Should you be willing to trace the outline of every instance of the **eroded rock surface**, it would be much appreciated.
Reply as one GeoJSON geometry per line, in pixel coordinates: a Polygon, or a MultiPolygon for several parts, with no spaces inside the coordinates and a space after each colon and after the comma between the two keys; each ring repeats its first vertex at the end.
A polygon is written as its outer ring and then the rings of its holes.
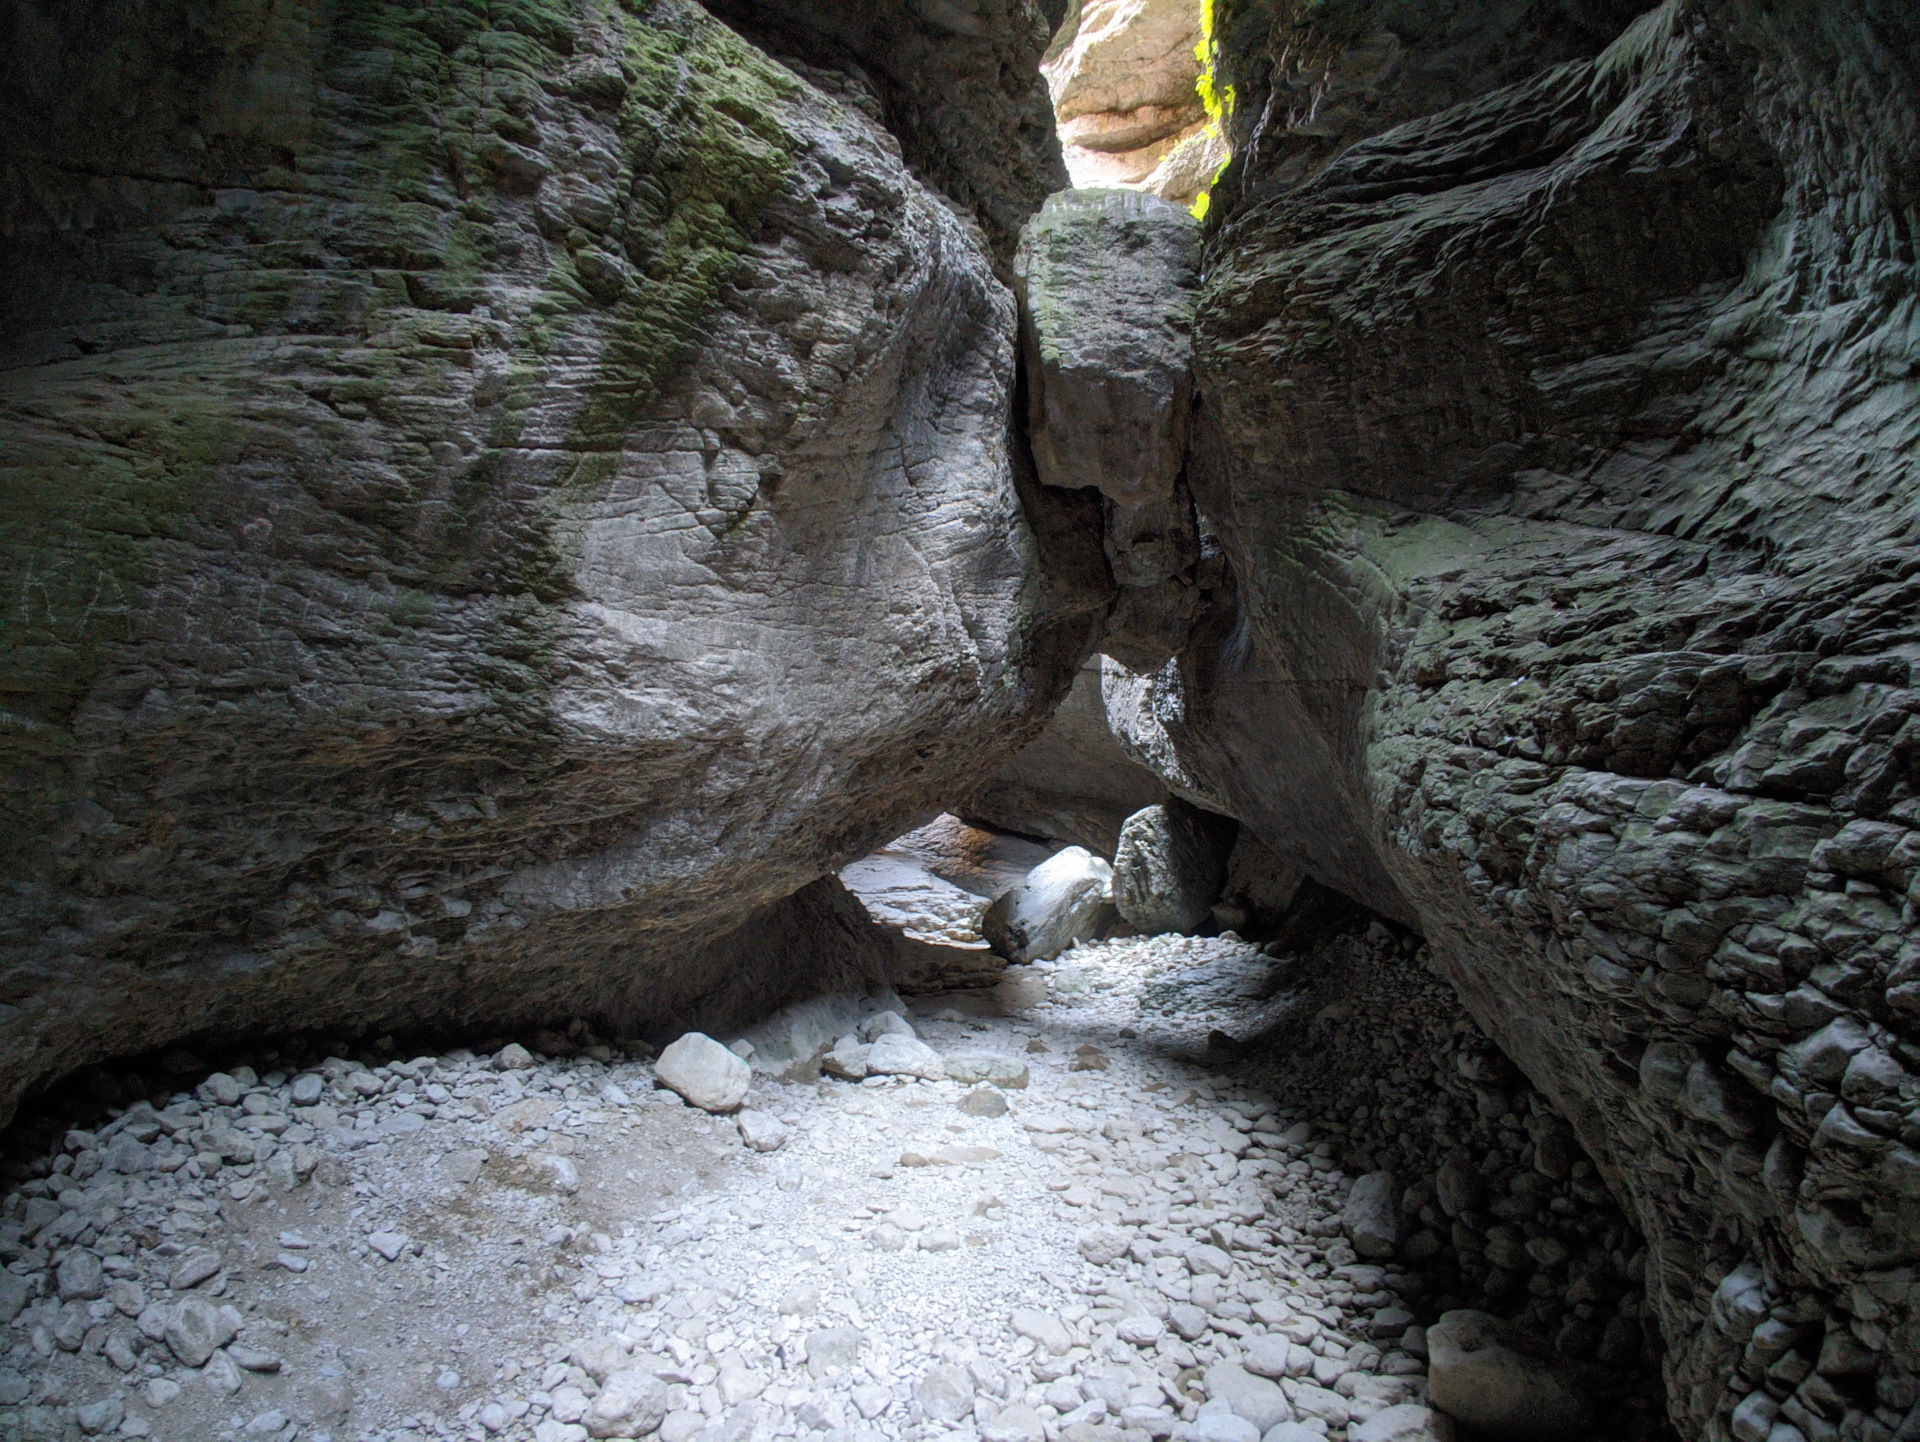
{"type": "Polygon", "coordinates": [[[1917,486],[1912,176],[1918,136],[1915,22],[1870,4],[1751,6],[1729,2],[1660,6],[1589,60],[1578,6],[1540,32],[1491,16],[1474,46],[1406,55],[1376,93],[1329,81],[1329,124],[1307,124],[1300,78],[1271,57],[1355,56],[1355,30],[1278,21],[1262,43],[1236,42],[1239,200],[1212,236],[1195,346],[1200,411],[1187,476],[1233,574],[1174,667],[1107,687],[1123,739],[1179,793],[1236,816],[1288,863],[1423,931],[1476,1016],[1563,1111],[1648,1238],[1647,1297],[1667,1341],[1673,1417],[1688,1435],[1726,1435],[1736,1405],[1808,1436],[1889,1437],[1916,1402],[1914,1120],[1913,900],[1916,611],[1909,520],[1917,486]]]}
{"type": "Polygon", "coordinates": [[[1029,434],[1038,477],[1048,487],[1099,493],[1105,510],[1107,558],[1121,595],[1100,641],[1103,651],[1139,670],[1151,670],[1185,641],[1200,601],[1203,548],[1184,474],[1191,399],[1191,322],[1198,281],[1199,227],[1187,212],[1155,197],[1117,189],[1087,189],[1054,194],[1024,229],[1015,264],[1027,382],[1029,434]]]}
{"type": "MultiPolygon", "coordinates": [[[[1201,74],[1197,52],[1201,39],[1200,6],[1187,0],[1080,0],[1055,35],[1043,65],[1069,171],[1078,186],[1149,185],[1171,152],[1203,130],[1207,119],[1195,86],[1201,74]]],[[[1166,199],[1191,199],[1191,195],[1155,188],[1166,199]]]]}
{"type": "MultiPolygon", "coordinates": [[[[5,658],[7,1010],[0,1020],[0,1105],[47,1073],[182,1036],[291,1025],[469,1023],[585,1012],[650,1021],[698,1010],[708,993],[807,987],[818,964],[803,950],[763,978],[699,960],[721,936],[871,847],[982,773],[1065,692],[1107,599],[1095,532],[1023,479],[1009,440],[1016,311],[979,229],[914,177],[855,75],[811,84],[686,3],[631,10],[557,6],[239,13],[203,27],[179,5],[92,20],[22,10],[7,30],[5,370],[0,375],[7,513],[0,534],[10,605],[5,658]]],[[[1004,146],[1048,147],[996,110],[975,159],[1002,187],[980,210],[1010,235],[1053,176],[1002,164],[1004,146]]],[[[970,101],[947,86],[924,120],[958,134],[970,101]]]]}
{"type": "Polygon", "coordinates": [[[962,809],[970,818],[1015,832],[1054,838],[1111,857],[1118,845],[1120,828],[1129,815],[1168,798],[1167,788],[1158,776],[1132,759],[1120,745],[1108,724],[1101,689],[1101,661],[1097,656],[1081,668],[1068,695],[1048,721],[1041,734],[1002,765],[986,783],[968,797],[962,809]]]}

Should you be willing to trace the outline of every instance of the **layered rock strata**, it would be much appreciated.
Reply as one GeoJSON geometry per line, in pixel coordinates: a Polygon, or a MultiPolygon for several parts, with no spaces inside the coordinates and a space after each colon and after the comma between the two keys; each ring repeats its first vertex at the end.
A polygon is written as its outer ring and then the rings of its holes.
{"type": "MultiPolygon", "coordinates": [[[[568,6],[149,9],[96,17],[31,5],[9,15],[5,72],[4,484],[5,1008],[0,1013],[0,1109],[39,1077],[190,1035],[349,1024],[380,1029],[585,1014],[654,1021],[756,991],[769,1006],[847,941],[838,883],[784,899],[938,807],[1038,725],[1069,684],[1109,598],[1093,510],[1030,484],[1010,440],[1016,310],[974,217],[918,180],[854,70],[804,79],[679,0],[639,11],[568,6]],[[777,957],[756,936],[818,936],[777,957]],[[756,917],[749,943],[716,940],[756,917]]],[[[1015,95],[974,115],[979,84],[929,99],[927,126],[976,138],[971,162],[919,139],[905,149],[949,175],[976,164],[981,223],[1011,228],[1057,178],[1015,95]]]]}
{"type": "Polygon", "coordinates": [[[1050,44],[1043,66],[1068,169],[1078,186],[1137,186],[1171,200],[1190,201],[1193,193],[1167,177],[1193,168],[1167,164],[1176,151],[1203,149],[1208,118],[1199,98],[1201,25],[1200,6],[1187,0],[1082,0],[1071,9],[1050,44]]]}
{"type": "Polygon", "coordinates": [[[1313,125],[1281,55],[1352,56],[1373,11],[1360,5],[1312,24],[1229,5],[1222,15],[1241,144],[1196,323],[1197,416],[1187,480],[1233,571],[1174,666],[1109,686],[1109,711],[1175,792],[1237,816],[1285,860],[1425,934],[1472,1012],[1564,1114],[1646,1237],[1648,1305],[1667,1341],[1672,1415],[1689,1436],[1777,1436],[1881,1438],[1918,1426],[1920,1131],[1913,861],[1920,853],[1911,524],[1917,486],[1914,175],[1920,152],[1920,25],[1876,4],[1662,5],[1586,60],[1578,6],[1535,34],[1490,16],[1475,47],[1405,60],[1391,82],[1313,125]]]}

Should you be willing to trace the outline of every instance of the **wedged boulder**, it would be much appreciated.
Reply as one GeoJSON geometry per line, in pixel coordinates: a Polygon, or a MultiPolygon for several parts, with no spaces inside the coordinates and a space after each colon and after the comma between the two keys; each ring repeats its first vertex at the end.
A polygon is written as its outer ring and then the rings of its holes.
{"type": "Polygon", "coordinates": [[[1079,940],[1092,940],[1103,934],[1115,915],[1111,899],[1112,870],[1108,863],[1079,847],[1068,847],[1028,873],[1026,880],[996,901],[986,912],[983,926],[995,949],[1012,961],[1025,962],[1049,959],[1079,940]]]}
{"type": "Polygon", "coordinates": [[[1122,591],[1100,645],[1135,669],[1147,669],[1170,656],[1185,639],[1213,574],[1201,578],[1199,527],[1183,476],[1191,395],[1191,323],[1198,284],[1199,227],[1184,209],[1155,197],[1122,190],[1080,189],[1052,195],[1023,231],[1014,266],[1028,389],[1029,431],[1039,479],[1048,487],[1097,491],[1105,501],[1108,564],[1122,591]]]}
{"type": "Polygon", "coordinates": [[[169,8],[49,13],[0,59],[20,120],[0,132],[10,263],[0,285],[0,460],[9,497],[0,572],[23,605],[0,653],[7,913],[0,958],[18,979],[0,1026],[0,1108],[48,1070],[169,1042],[281,1028],[531,1026],[580,1015],[683,1030],[716,989],[787,1000],[806,966],[716,975],[701,963],[718,941],[963,790],[1038,727],[1070,682],[1110,601],[1092,507],[1031,483],[1008,448],[1017,308],[1000,278],[1020,222],[1061,179],[1039,82],[1007,88],[1004,68],[1044,43],[1021,18],[964,39],[881,5],[904,45],[886,73],[941,80],[888,115],[915,135],[911,165],[857,82],[779,65],[694,5],[674,0],[644,9],[325,11],[311,24],[191,28],[169,8]],[[910,165],[970,198],[1001,239],[996,252],[910,165]]]}
{"type": "Polygon", "coordinates": [[[1235,823],[1175,799],[1137,812],[1124,823],[1113,865],[1113,898],[1121,916],[1138,931],[1149,934],[1192,931],[1208,919],[1224,887],[1235,834],[1235,823]]]}

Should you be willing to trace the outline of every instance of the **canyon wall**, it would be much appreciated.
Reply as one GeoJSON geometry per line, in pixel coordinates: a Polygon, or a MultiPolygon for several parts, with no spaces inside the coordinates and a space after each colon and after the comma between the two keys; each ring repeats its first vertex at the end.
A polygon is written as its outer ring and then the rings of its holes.
{"type": "Polygon", "coordinates": [[[1028,5],[968,10],[968,25],[895,22],[891,72],[775,62],[693,4],[689,3],[19,5],[1,23],[0,227],[10,256],[0,294],[0,572],[4,572],[0,1111],[44,1077],[181,1038],[304,1028],[511,1024],[582,1014],[633,1027],[779,999],[861,967],[863,919],[829,874],[957,794],[1036,729],[1070,684],[1109,602],[1097,507],[1040,491],[1014,434],[1015,302],[1004,281],[1014,228],[1063,178],[1037,65],[1048,27],[1028,5]],[[939,93],[911,114],[896,102],[916,75],[939,93]]]}
{"type": "Polygon", "coordinates": [[[1912,938],[1920,830],[1920,628],[1913,529],[1920,481],[1920,331],[1915,324],[1920,22],[1890,4],[1677,0],[1662,6],[1425,7],[1221,5],[1222,76],[1236,87],[1235,162],[1215,193],[1194,342],[1196,406],[1186,480],[1231,569],[1179,657],[1158,671],[1107,675],[1114,729],[1182,795],[1235,815],[1286,861],[1422,933],[1483,1026],[1569,1118],[1651,1245],[1646,1288],[1666,1338],[1673,1416],[1688,1435],[1738,1435],[1883,1438],[1919,1427],[1920,1259],[1920,954],[1912,938]]]}

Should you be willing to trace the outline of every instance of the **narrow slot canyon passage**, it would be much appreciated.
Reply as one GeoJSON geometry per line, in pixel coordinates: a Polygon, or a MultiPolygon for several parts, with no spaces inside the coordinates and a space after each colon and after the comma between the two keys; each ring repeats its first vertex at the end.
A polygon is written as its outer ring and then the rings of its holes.
{"type": "Polygon", "coordinates": [[[1920,8],[1905,0],[12,0],[0,9],[0,1118],[0,1442],[1920,1442],[1920,8]]]}

